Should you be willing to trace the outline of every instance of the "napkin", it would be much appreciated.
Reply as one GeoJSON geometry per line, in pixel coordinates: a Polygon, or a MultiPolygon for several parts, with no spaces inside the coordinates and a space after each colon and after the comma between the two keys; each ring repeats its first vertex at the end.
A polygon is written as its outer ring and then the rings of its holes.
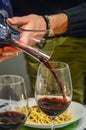
{"type": "MultiPolygon", "coordinates": [[[[78,123],[78,121],[77,121],[73,123],[64,127],[60,128],[55,128],[55,130],[75,130],[76,127],[78,123]]],[[[25,126],[20,129],[21,130],[50,130],[52,129],[47,129],[43,128],[45,129],[41,128],[37,128],[27,127],[25,126]]]]}

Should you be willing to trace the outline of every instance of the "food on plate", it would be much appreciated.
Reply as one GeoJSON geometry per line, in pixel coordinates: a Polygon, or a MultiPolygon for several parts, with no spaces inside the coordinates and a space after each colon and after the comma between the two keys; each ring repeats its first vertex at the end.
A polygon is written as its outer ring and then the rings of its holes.
{"type": "MultiPolygon", "coordinates": [[[[52,122],[50,116],[47,115],[43,113],[37,105],[35,105],[28,108],[29,113],[27,118],[26,123],[33,124],[51,124],[52,122]]],[[[58,124],[59,124],[63,123],[72,119],[73,117],[72,112],[71,114],[68,110],[68,108],[65,112],[60,115],[56,117],[55,123],[58,124]]]]}

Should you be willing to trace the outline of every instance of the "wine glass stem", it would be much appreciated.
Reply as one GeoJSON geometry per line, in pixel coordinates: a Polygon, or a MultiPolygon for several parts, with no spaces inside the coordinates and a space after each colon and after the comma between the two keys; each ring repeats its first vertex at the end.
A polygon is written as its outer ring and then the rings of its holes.
{"type": "Polygon", "coordinates": [[[52,122],[51,130],[55,130],[54,123],[55,125],[55,117],[53,116],[52,118],[51,116],[52,122]]]}

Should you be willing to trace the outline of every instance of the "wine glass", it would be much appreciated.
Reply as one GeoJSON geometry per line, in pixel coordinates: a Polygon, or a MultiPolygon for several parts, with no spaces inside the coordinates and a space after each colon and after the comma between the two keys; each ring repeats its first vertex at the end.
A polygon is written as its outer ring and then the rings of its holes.
{"type": "Polygon", "coordinates": [[[67,64],[63,62],[56,62],[50,61],[52,62],[47,62],[46,64],[42,63],[39,66],[37,76],[35,91],[35,98],[37,103],[39,107],[43,112],[51,117],[53,123],[52,124],[52,128],[50,129],[54,130],[55,129],[54,125],[56,116],[60,115],[62,113],[67,109],[71,102],[72,98],[72,84],[70,72],[68,64],[67,64]]]}
{"type": "Polygon", "coordinates": [[[26,91],[25,86],[25,82],[23,77],[15,75],[0,75],[0,130],[2,129],[5,130],[19,130],[19,128],[21,128],[24,124],[26,120],[28,113],[28,103],[26,91]]]}

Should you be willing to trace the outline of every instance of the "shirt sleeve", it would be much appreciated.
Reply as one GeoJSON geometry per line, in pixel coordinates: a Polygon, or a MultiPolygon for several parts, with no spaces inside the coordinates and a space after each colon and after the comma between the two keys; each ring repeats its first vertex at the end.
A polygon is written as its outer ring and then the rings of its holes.
{"type": "Polygon", "coordinates": [[[68,30],[66,34],[67,36],[76,37],[82,37],[86,38],[86,3],[85,3],[83,4],[82,4],[76,7],[72,7],[74,8],[64,10],[64,14],[65,12],[68,16],[69,21],[68,30]]]}

